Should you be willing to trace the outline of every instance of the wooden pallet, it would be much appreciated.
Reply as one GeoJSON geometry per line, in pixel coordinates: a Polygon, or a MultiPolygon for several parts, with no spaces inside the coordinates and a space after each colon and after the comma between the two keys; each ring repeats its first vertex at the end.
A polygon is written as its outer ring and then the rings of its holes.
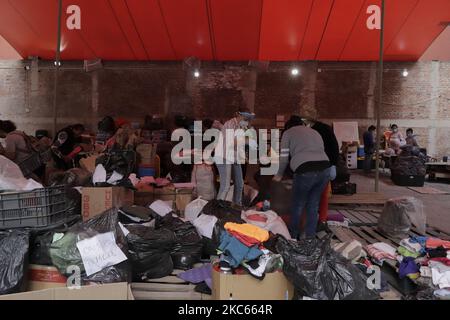
{"type": "Polygon", "coordinates": [[[332,195],[329,201],[329,205],[349,205],[353,204],[358,205],[384,205],[388,199],[383,193],[377,193],[357,193],[353,195],[332,195]]]}
{"type": "Polygon", "coordinates": [[[172,274],[166,277],[155,279],[150,279],[145,282],[131,284],[132,293],[136,300],[211,300],[211,296],[206,294],[199,293],[195,291],[195,285],[188,283],[176,276],[183,271],[181,270],[174,270],[172,274]]]}
{"type": "MultiPolygon", "coordinates": [[[[349,228],[333,226],[329,226],[330,229],[338,240],[343,242],[357,240],[364,246],[377,242],[383,242],[391,245],[396,248],[399,246],[401,239],[390,237],[384,234],[377,229],[377,224],[380,212],[375,210],[369,211],[346,209],[348,210],[337,210],[348,219],[350,220],[349,228]]],[[[402,294],[406,294],[406,289],[403,287],[413,285],[412,281],[405,279],[401,285],[397,275],[396,274],[398,270],[395,261],[386,260],[383,266],[384,270],[391,274],[388,278],[389,283],[391,288],[398,289],[402,294]],[[405,281],[411,283],[405,285],[405,281]]],[[[450,234],[435,227],[427,226],[425,235],[431,237],[437,237],[446,240],[450,240],[450,234]]],[[[408,233],[409,236],[423,235],[413,226],[408,233]]],[[[391,294],[389,294],[389,299],[391,298],[391,294]]],[[[393,295],[396,295],[394,291],[393,295]]]]}
{"type": "MultiPolygon", "coordinates": [[[[388,243],[394,246],[398,246],[401,239],[396,239],[385,235],[378,231],[376,227],[381,211],[373,210],[368,211],[351,209],[341,209],[336,211],[338,211],[351,221],[350,228],[348,229],[361,239],[363,244],[368,244],[381,241],[388,243]]],[[[425,235],[427,236],[440,238],[444,240],[450,240],[450,234],[436,227],[431,226],[427,226],[425,235]]],[[[410,236],[424,235],[416,228],[412,227],[408,234],[410,236]]]]}

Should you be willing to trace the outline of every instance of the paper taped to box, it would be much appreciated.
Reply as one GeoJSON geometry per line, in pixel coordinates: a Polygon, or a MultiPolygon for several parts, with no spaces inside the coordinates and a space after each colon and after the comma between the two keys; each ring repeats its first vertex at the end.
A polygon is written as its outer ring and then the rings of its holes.
{"type": "Polygon", "coordinates": [[[117,246],[113,232],[102,233],[91,238],[80,241],[76,244],[81,256],[86,271],[87,277],[98,272],[107,267],[115,265],[127,260],[127,258],[120,248],[117,246]]]}

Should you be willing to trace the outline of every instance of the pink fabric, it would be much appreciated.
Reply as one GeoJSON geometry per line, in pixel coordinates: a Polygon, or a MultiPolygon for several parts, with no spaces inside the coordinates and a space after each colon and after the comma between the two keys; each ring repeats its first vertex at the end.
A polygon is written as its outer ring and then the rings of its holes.
{"type": "Polygon", "coordinates": [[[380,250],[376,248],[372,245],[368,245],[367,247],[366,245],[366,250],[369,255],[370,256],[379,261],[382,261],[386,259],[396,260],[396,257],[384,251],[380,250]]]}
{"type": "Polygon", "coordinates": [[[263,215],[257,214],[253,214],[246,217],[248,218],[248,219],[252,221],[265,222],[267,222],[268,218],[263,215]]]}

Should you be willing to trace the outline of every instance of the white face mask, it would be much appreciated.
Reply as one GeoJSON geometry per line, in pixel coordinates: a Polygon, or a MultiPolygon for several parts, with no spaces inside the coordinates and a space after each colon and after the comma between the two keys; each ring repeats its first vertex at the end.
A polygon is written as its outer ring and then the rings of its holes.
{"type": "Polygon", "coordinates": [[[249,124],[248,121],[242,120],[241,120],[239,124],[241,128],[247,128],[249,124]]]}

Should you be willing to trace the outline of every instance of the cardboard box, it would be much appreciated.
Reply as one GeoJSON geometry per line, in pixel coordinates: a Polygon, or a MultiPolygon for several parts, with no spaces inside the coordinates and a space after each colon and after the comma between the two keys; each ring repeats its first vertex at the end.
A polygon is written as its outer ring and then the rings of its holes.
{"type": "Polygon", "coordinates": [[[212,296],[213,300],[227,300],[231,299],[236,300],[291,300],[294,294],[294,290],[293,286],[286,278],[282,272],[268,273],[265,276],[264,280],[259,280],[247,274],[243,275],[225,274],[220,272],[213,268],[212,273],[212,296]]]}
{"type": "Polygon", "coordinates": [[[62,287],[66,287],[67,283],[67,278],[60,273],[56,267],[50,266],[46,266],[30,264],[28,271],[28,284],[27,291],[34,291],[52,288],[62,287]]]}
{"type": "Polygon", "coordinates": [[[90,157],[80,159],[79,164],[80,164],[80,168],[84,169],[92,173],[96,172],[95,171],[96,165],[95,166],[96,161],[99,156],[97,155],[91,155],[93,156],[88,156],[90,157]]]}
{"type": "Polygon", "coordinates": [[[82,188],[82,215],[84,221],[104,212],[105,211],[114,207],[120,207],[126,205],[134,205],[134,191],[121,187],[103,187],[101,188],[82,188]]]}
{"type": "Polygon", "coordinates": [[[0,296],[0,300],[134,300],[134,298],[129,284],[125,282],[123,283],[117,283],[100,285],[84,286],[78,289],[71,289],[66,287],[62,288],[54,288],[42,290],[6,295],[0,296]]]}
{"type": "Polygon", "coordinates": [[[154,188],[152,192],[151,190],[145,191],[139,191],[135,193],[135,204],[138,205],[144,206],[148,205],[157,200],[168,201],[173,201],[175,204],[175,209],[181,212],[184,212],[185,208],[193,199],[193,189],[177,189],[170,185],[162,188],[154,188]]]}
{"type": "Polygon", "coordinates": [[[157,146],[156,144],[141,144],[136,147],[136,153],[138,154],[139,164],[146,165],[153,165],[155,161],[157,146]]]}

